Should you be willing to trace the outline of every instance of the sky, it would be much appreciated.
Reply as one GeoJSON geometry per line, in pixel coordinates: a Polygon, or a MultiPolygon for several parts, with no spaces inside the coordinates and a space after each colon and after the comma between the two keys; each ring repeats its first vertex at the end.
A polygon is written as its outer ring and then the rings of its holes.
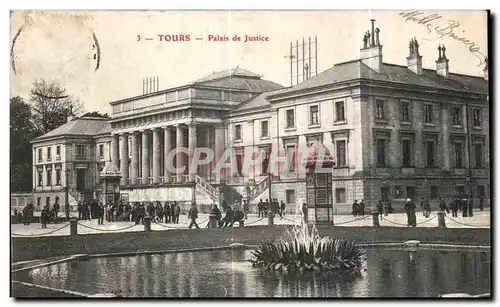
{"type": "Polygon", "coordinates": [[[359,49],[363,46],[363,34],[372,27],[369,19],[376,19],[375,24],[380,30],[380,41],[383,46],[383,58],[386,63],[406,65],[409,39],[414,37],[418,40],[424,68],[435,69],[439,44],[445,44],[451,72],[479,76],[483,76],[480,52],[487,56],[487,15],[485,11],[424,11],[414,17],[420,20],[426,16],[428,21],[408,20],[399,11],[14,11],[11,16],[10,27],[11,50],[15,65],[15,71],[11,68],[11,97],[18,95],[27,99],[33,81],[41,78],[59,83],[66,87],[69,94],[83,102],[86,110],[110,113],[110,102],[143,94],[142,78],[158,76],[160,81],[160,90],[183,85],[217,71],[238,67],[260,74],[264,78],[286,86],[290,86],[290,65],[289,54],[290,42],[317,35],[318,41],[318,72],[326,70],[335,64],[359,58],[359,49]],[[233,35],[268,37],[268,41],[253,42],[231,41],[233,35]],[[190,41],[160,41],[158,35],[182,35],[190,35],[190,41]],[[92,32],[96,36],[100,50],[99,68],[95,70],[97,62],[93,58],[96,50],[92,32]],[[208,35],[228,36],[229,41],[208,41],[208,35]],[[199,36],[204,40],[194,40],[199,36]],[[154,40],[145,40],[148,36],[154,40]]]}

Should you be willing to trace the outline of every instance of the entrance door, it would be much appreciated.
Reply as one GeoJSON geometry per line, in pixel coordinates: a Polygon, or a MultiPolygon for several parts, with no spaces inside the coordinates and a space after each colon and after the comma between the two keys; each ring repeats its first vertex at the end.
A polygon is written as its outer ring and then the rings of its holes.
{"type": "Polygon", "coordinates": [[[78,191],[81,191],[85,189],[86,169],[78,169],[76,170],[77,182],[77,187],[76,187],[78,191]]]}
{"type": "Polygon", "coordinates": [[[389,187],[382,187],[381,190],[381,201],[389,201],[389,187]]]}

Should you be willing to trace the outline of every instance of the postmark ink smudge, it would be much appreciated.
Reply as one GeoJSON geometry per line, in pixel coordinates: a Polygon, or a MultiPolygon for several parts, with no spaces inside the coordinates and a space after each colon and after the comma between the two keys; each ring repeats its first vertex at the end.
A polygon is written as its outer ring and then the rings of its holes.
{"type": "Polygon", "coordinates": [[[11,51],[10,49],[11,64],[13,71],[15,75],[17,74],[16,69],[15,62],[14,49],[16,41],[18,37],[22,31],[23,30],[23,26],[21,26],[14,37],[12,42],[11,51]]]}
{"type": "Polygon", "coordinates": [[[95,46],[96,46],[96,66],[94,72],[95,72],[99,69],[100,63],[101,53],[100,46],[98,42],[97,38],[94,31],[92,31],[93,38],[95,46]]]}

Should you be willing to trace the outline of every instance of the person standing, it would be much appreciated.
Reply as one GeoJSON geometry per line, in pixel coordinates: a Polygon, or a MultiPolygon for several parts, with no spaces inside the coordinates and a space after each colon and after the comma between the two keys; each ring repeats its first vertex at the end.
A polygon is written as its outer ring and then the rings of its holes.
{"type": "Polygon", "coordinates": [[[167,203],[169,202],[165,202],[163,212],[164,212],[165,222],[166,223],[170,223],[171,219],[171,209],[169,204],[167,203]]]}
{"type": "Polygon", "coordinates": [[[250,205],[248,201],[246,200],[245,199],[243,205],[244,219],[247,220],[247,216],[249,211],[249,207],[250,205]]]}
{"type": "Polygon", "coordinates": [[[85,201],[86,206],[87,220],[91,221],[89,220],[91,220],[91,214],[90,216],[91,210],[91,206],[89,202],[87,201],[85,201]]]}
{"type": "Polygon", "coordinates": [[[175,212],[175,216],[176,224],[179,224],[179,218],[181,210],[179,205],[177,205],[176,208],[175,212]]]}
{"type": "Polygon", "coordinates": [[[265,203],[264,201],[264,205],[263,209],[264,208],[265,215],[267,218],[268,213],[270,210],[270,204],[268,199],[266,199],[265,203]]]}
{"type": "Polygon", "coordinates": [[[59,209],[60,211],[59,200],[59,199],[56,199],[55,204],[54,202],[53,208],[55,216],[55,221],[57,224],[59,209]]]}
{"type": "Polygon", "coordinates": [[[439,197],[439,207],[440,211],[446,211],[446,213],[449,213],[449,209],[446,204],[446,202],[441,198],[443,197],[439,197]]]}
{"type": "Polygon", "coordinates": [[[42,228],[47,228],[47,223],[50,217],[50,212],[47,204],[43,209],[41,213],[40,219],[42,228]]]}
{"type": "Polygon", "coordinates": [[[215,203],[213,206],[213,208],[210,214],[213,215],[215,215],[216,219],[216,225],[219,227],[221,219],[222,219],[222,214],[220,210],[219,209],[215,203]]]}
{"type": "Polygon", "coordinates": [[[479,207],[480,211],[483,211],[484,207],[484,196],[480,196],[479,199],[479,207]]]}
{"type": "Polygon", "coordinates": [[[361,216],[364,216],[365,214],[365,204],[363,198],[359,204],[359,207],[361,216]]]}
{"type": "Polygon", "coordinates": [[[83,219],[83,207],[81,201],[78,201],[77,209],[78,213],[78,219],[81,220],[83,219]]]}
{"type": "Polygon", "coordinates": [[[100,202],[97,209],[98,211],[98,225],[103,225],[104,218],[105,212],[105,208],[102,202],[100,202]]]}
{"type": "Polygon", "coordinates": [[[355,200],[352,206],[352,214],[355,218],[358,214],[360,209],[359,210],[359,205],[357,201],[358,200],[355,200]]]}
{"type": "Polygon", "coordinates": [[[430,204],[427,198],[425,197],[424,197],[421,202],[420,206],[421,206],[423,212],[423,216],[426,218],[428,218],[430,215],[430,204]]]}
{"type": "Polygon", "coordinates": [[[416,212],[415,214],[416,207],[415,205],[410,198],[407,198],[407,200],[404,206],[407,216],[407,224],[408,228],[409,226],[416,227],[416,212]]]}
{"type": "Polygon", "coordinates": [[[460,201],[458,197],[458,195],[451,203],[450,205],[452,213],[452,217],[457,217],[458,215],[458,210],[460,205],[460,201]]]}
{"type": "Polygon", "coordinates": [[[65,210],[66,220],[69,221],[70,219],[70,209],[69,202],[66,201],[65,206],[65,210]]]}
{"type": "Polygon", "coordinates": [[[285,202],[282,200],[280,204],[280,207],[282,216],[285,216],[286,206],[285,202]]]}
{"type": "Polygon", "coordinates": [[[383,204],[381,200],[379,200],[377,204],[377,213],[381,218],[383,215],[383,204]]]}
{"type": "Polygon", "coordinates": [[[468,216],[467,199],[465,197],[461,197],[460,204],[460,209],[462,212],[462,217],[466,217],[468,216]]]}
{"type": "Polygon", "coordinates": [[[188,228],[191,229],[193,225],[198,229],[200,228],[196,222],[197,217],[198,219],[198,212],[195,201],[193,203],[188,213],[188,219],[191,219],[191,223],[190,223],[188,228]]]}
{"type": "Polygon", "coordinates": [[[470,196],[467,200],[468,215],[469,217],[473,217],[473,202],[471,197],[470,196]]]}
{"type": "Polygon", "coordinates": [[[258,208],[258,218],[262,217],[261,216],[261,214],[263,218],[264,216],[264,212],[263,210],[264,204],[262,200],[263,199],[260,199],[258,205],[257,204],[258,208]]]}

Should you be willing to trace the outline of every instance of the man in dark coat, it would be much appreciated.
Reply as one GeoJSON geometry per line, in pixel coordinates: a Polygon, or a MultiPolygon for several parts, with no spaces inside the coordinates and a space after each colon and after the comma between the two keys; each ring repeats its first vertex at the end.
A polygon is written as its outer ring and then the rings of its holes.
{"type": "Polygon", "coordinates": [[[383,215],[383,210],[384,206],[381,200],[379,200],[377,204],[377,213],[381,218],[383,215]]]}
{"type": "Polygon", "coordinates": [[[467,202],[468,215],[469,217],[473,217],[473,202],[471,197],[469,197],[466,202],[467,202]]]}
{"type": "Polygon", "coordinates": [[[466,217],[468,216],[468,212],[467,199],[464,197],[462,197],[460,201],[460,209],[462,212],[462,217],[466,217]]]}
{"type": "Polygon", "coordinates": [[[214,205],[210,213],[210,215],[214,215],[216,216],[216,220],[217,222],[216,224],[218,227],[222,218],[222,214],[218,207],[214,203],[214,205]]]}
{"type": "Polygon", "coordinates": [[[355,200],[352,206],[352,213],[355,218],[359,213],[360,209],[359,210],[359,205],[357,201],[358,200],[355,200]]]}
{"type": "Polygon", "coordinates": [[[171,209],[170,205],[166,202],[165,203],[164,208],[163,210],[165,219],[164,222],[166,223],[170,223],[171,221],[171,209]]]}
{"type": "Polygon", "coordinates": [[[83,209],[82,202],[80,201],[78,201],[77,209],[78,211],[78,219],[82,220],[83,218],[83,209]]]}
{"type": "Polygon", "coordinates": [[[365,214],[365,204],[363,198],[359,204],[359,208],[361,216],[364,216],[365,214]]]}
{"type": "Polygon", "coordinates": [[[43,228],[47,228],[47,224],[49,219],[50,219],[50,211],[48,207],[48,205],[45,205],[41,213],[40,219],[41,223],[41,227],[43,228]]]}
{"type": "Polygon", "coordinates": [[[234,216],[234,212],[230,206],[227,208],[226,215],[220,220],[219,224],[219,228],[223,228],[228,226],[229,224],[233,222],[234,216]]]}
{"type": "Polygon", "coordinates": [[[181,211],[180,207],[181,206],[177,205],[175,211],[175,216],[176,224],[179,224],[179,218],[181,211]]]}
{"type": "Polygon", "coordinates": [[[188,213],[188,219],[191,219],[191,223],[190,223],[188,228],[191,229],[193,225],[197,228],[199,229],[199,227],[197,223],[196,224],[196,220],[198,217],[198,212],[195,201],[193,203],[188,213]]]}
{"type": "Polygon", "coordinates": [[[404,206],[407,216],[407,226],[417,227],[416,226],[416,215],[415,213],[416,207],[415,205],[410,198],[408,198],[404,206]]]}
{"type": "Polygon", "coordinates": [[[98,225],[103,225],[104,217],[105,213],[105,209],[103,203],[101,202],[98,206],[98,225]]]}
{"type": "Polygon", "coordinates": [[[268,213],[271,209],[270,207],[270,203],[268,199],[266,199],[266,201],[264,203],[264,208],[263,206],[265,215],[267,218],[268,213]]]}
{"type": "Polygon", "coordinates": [[[70,219],[70,207],[68,202],[66,200],[65,206],[65,210],[66,220],[69,221],[70,219]]]}
{"type": "Polygon", "coordinates": [[[286,205],[284,201],[282,200],[280,204],[280,207],[282,216],[286,215],[285,214],[286,209],[286,205]]]}
{"type": "Polygon", "coordinates": [[[457,214],[460,204],[460,200],[458,196],[450,203],[450,207],[452,212],[452,217],[456,217],[458,216],[458,212],[457,214]]]}
{"type": "Polygon", "coordinates": [[[447,205],[446,206],[446,202],[441,198],[443,197],[439,197],[439,207],[440,211],[446,211],[446,213],[449,213],[449,209],[447,205]]]}
{"type": "Polygon", "coordinates": [[[263,199],[260,199],[258,205],[257,204],[258,208],[258,218],[266,216],[264,214],[264,204],[262,200],[263,199]]]}
{"type": "Polygon", "coordinates": [[[420,206],[421,206],[423,212],[423,216],[427,218],[430,216],[430,204],[427,198],[425,197],[424,197],[421,202],[420,206]]]}

